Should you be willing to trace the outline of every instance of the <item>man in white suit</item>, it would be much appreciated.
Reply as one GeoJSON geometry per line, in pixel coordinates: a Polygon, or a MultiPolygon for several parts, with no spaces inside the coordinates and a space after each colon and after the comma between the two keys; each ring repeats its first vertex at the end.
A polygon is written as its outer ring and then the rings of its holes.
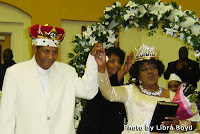
{"type": "Polygon", "coordinates": [[[58,48],[59,44],[63,39],[65,34],[64,29],[50,26],[33,25],[29,30],[30,35],[33,39],[32,41],[34,53],[35,54],[31,60],[16,64],[7,70],[4,81],[0,113],[0,134],[74,134],[74,115],[75,97],[91,99],[95,96],[98,90],[98,82],[97,77],[98,67],[102,62],[102,57],[106,54],[101,44],[96,44],[90,53],[88,57],[84,76],[81,79],[77,74],[74,68],[66,64],[62,63],[56,61],[58,54],[58,48]]]}

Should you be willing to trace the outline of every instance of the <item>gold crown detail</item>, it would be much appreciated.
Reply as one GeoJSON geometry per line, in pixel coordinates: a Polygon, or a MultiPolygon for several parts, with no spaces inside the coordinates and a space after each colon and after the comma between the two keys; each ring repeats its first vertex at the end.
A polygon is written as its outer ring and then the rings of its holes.
{"type": "Polygon", "coordinates": [[[144,44],[143,45],[138,48],[138,50],[136,47],[134,53],[135,61],[148,60],[152,58],[159,59],[159,56],[160,50],[159,50],[154,47],[150,47],[144,44]]]}
{"type": "MultiPolygon", "coordinates": [[[[41,24],[39,27],[38,34],[38,38],[47,38],[53,40],[59,40],[62,35],[63,34],[58,34],[54,26],[50,32],[48,32],[44,31],[44,35],[41,30],[41,24]]],[[[45,25],[43,26],[50,26],[47,24],[45,25]]]]}

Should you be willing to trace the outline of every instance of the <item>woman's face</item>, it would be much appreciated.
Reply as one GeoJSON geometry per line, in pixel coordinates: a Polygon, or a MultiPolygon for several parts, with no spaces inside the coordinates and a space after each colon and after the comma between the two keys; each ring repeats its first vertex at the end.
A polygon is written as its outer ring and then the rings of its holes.
{"type": "Polygon", "coordinates": [[[116,73],[121,69],[120,58],[115,54],[110,54],[112,55],[108,56],[109,60],[107,61],[106,65],[108,72],[109,77],[116,73]]]}
{"type": "Polygon", "coordinates": [[[142,82],[142,84],[144,87],[147,86],[157,85],[159,75],[158,70],[156,66],[156,65],[151,64],[147,63],[145,63],[140,67],[139,72],[139,80],[143,81],[142,82]]]}

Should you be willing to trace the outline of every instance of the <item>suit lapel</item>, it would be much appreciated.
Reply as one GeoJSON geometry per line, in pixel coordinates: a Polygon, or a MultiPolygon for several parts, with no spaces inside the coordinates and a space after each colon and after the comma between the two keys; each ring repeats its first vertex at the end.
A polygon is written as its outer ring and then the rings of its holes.
{"type": "Polygon", "coordinates": [[[29,69],[33,71],[29,73],[31,73],[30,77],[31,75],[33,79],[32,81],[34,82],[32,82],[35,88],[34,90],[37,95],[41,95],[42,99],[43,100],[47,99],[46,98],[44,94],[44,93],[41,82],[39,76],[37,69],[35,64],[37,64],[35,61],[34,56],[31,60],[31,64],[30,67],[32,69],[29,69]]]}
{"type": "Polygon", "coordinates": [[[60,84],[60,80],[62,80],[62,78],[59,78],[59,74],[58,76],[59,72],[60,72],[55,64],[57,63],[55,62],[50,69],[50,75],[48,87],[48,93],[47,100],[48,106],[52,111],[53,113],[53,109],[57,109],[56,107],[60,104],[55,103],[60,101],[57,100],[60,99],[61,99],[61,94],[63,93],[59,90],[62,90],[61,86],[63,85],[60,84]]]}

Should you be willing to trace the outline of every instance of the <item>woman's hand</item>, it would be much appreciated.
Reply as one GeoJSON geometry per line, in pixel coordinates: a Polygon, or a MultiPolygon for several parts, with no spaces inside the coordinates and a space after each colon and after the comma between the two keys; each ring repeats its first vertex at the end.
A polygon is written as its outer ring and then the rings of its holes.
{"type": "Polygon", "coordinates": [[[170,121],[164,121],[163,120],[162,125],[167,126],[171,126],[172,125],[175,129],[176,125],[179,125],[179,120],[175,117],[167,117],[164,119],[168,119],[170,121]]]}

